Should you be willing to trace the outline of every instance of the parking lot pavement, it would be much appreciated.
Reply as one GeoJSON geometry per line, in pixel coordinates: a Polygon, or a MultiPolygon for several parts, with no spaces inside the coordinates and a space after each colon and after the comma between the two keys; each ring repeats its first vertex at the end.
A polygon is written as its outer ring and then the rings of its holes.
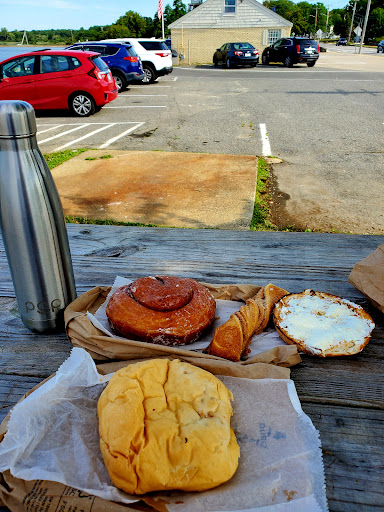
{"type": "Polygon", "coordinates": [[[103,149],[121,144],[130,134],[143,127],[147,118],[152,119],[157,111],[166,111],[169,107],[169,91],[179,77],[166,78],[153,85],[144,85],[140,84],[130,86],[128,90],[123,92],[112,102],[103,107],[100,112],[88,118],[71,117],[68,113],[60,113],[51,117],[45,113],[37,115],[37,138],[39,146],[43,152],[51,152],[66,149],[84,147],[103,149]]]}

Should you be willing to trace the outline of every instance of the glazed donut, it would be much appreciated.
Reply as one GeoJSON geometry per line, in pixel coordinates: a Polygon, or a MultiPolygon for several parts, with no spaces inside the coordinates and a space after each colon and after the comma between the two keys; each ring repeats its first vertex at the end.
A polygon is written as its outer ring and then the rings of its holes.
{"type": "Polygon", "coordinates": [[[120,287],[112,294],[106,309],[108,320],[113,330],[125,337],[163,345],[182,345],[190,343],[198,339],[205,329],[211,325],[215,315],[216,303],[208,289],[193,279],[181,278],[169,276],[152,276],[140,278],[128,285],[120,287]]]}

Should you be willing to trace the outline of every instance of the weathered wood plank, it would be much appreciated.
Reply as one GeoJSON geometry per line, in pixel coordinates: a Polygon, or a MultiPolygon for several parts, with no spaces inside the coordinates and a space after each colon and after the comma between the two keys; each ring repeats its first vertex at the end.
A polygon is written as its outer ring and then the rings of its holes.
{"type": "Polygon", "coordinates": [[[382,442],[383,438],[384,418],[382,411],[306,403],[301,396],[303,410],[311,418],[314,425],[319,431],[322,444],[324,466],[327,485],[327,495],[330,510],[336,512],[370,512],[384,510],[383,478],[384,464],[384,447],[382,442]]]}

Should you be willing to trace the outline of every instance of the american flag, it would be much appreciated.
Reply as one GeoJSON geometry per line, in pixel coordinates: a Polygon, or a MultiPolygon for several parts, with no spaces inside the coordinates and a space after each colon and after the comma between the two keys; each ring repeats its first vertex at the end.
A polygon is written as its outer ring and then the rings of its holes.
{"type": "Polygon", "coordinates": [[[163,4],[162,0],[159,0],[158,3],[158,19],[161,19],[163,15],[163,4]]]}

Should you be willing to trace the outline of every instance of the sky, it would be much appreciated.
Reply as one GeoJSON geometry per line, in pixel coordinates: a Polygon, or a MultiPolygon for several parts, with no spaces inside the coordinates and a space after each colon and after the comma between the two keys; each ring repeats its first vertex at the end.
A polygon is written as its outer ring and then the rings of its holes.
{"type": "MultiPolygon", "coordinates": [[[[4,27],[8,30],[58,29],[62,28],[71,29],[88,28],[96,25],[100,26],[113,24],[122,15],[131,10],[136,12],[143,16],[153,17],[157,11],[158,5],[158,0],[43,0],[0,0],[0,28],[4,27]]],[[[325,0],[322,2],[328,9],[341,8],[348,4],[348,0],[325,0]]],[[[163,0],[164,6],[168,4],[172,6],[173,0],[163,0]]],[[[316,0],[306,0],[310,3],[316,3],[316,0]]],[[[184,3],[188,5],[188,0],[184,3]]]]}

